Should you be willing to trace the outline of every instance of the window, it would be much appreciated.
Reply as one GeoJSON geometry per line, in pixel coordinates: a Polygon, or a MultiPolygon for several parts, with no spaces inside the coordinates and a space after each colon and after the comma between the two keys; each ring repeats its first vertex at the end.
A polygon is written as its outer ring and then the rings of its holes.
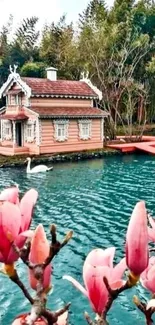
{"type": "Polygon", "coordinates": [[[18,105],[18,95],[15,95],[15,105],[18,105]]]}
{"type": "Polygon", "coordinates": [[[25,136],[27,136],[25,138],[26,142],[33,142],[34,140],[34,123],[29,121],[26,125],[26,132],[25,136]]]}
{"type": "Polygon", "coordinates": [[[90,131],[90,124],[86,123],[82,123],[82,131],[83,137],[89,137],[90,131]]]}
{"type": "Polygon", "coordinates": [[[68,139],[68,120],[56,120],[54,121],[55,133],[55,139],[58,141],[64,141],[68,139]]]}
{"type": "Polygon", "coordinates": [[[18,95],[18,105],[20,105],[21,107],[22,103],[22,96],[20,95],[18,95]]]}
{"type": "Polygon", "coordinates": [[[6,105],[11,105],[11,95],[7,95],[6,98],[6,105]]]}
{"type": "Polygon", "coordinates": [[[10,140],[12,139],[12,131],[11,122],[9,121],[5,122],[3,122],[3,129],[4,135],[4,139],[9,141],[10,140]]]}
{"type": "Polygon", "coordinates": [[[32,126],[33,125],[29,124],[27,126],[27,137],[30,138],[32,137],[32,126]]]}
{"type": "Polygon", "coordinates": [[[57,124],[57,129],[58,137],[65,137],[65,124],[57,124]]]}
{"type": "Polygon", "coordinates": [[[91,138],[91,120],[79,120],[79,133],[80,139],[85,140],[87,140],[91,138]]]}

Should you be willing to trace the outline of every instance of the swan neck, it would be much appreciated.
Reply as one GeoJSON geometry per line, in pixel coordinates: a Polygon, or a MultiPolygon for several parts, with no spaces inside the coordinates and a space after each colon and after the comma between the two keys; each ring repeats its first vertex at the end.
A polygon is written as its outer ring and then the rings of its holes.
{"type": "Polygon", "coordinates": [[[31,160],[29,160],[27,166],[27,172],[30,172],[30,168],[31,160]]]}

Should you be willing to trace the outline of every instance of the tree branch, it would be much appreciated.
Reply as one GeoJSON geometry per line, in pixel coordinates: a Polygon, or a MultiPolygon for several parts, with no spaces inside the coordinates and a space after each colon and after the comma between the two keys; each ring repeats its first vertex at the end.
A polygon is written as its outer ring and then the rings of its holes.
{"type": "Polygon", "coordinates": [[[36,295],[34,299],[32,299],[28,292],[16,273],[11,279],[13,281],[20,287],[26,297],[32,305],[31,311],[24,321],[23,325],[33,325],[38,318],[38,317],[43,316],[48,320],[49,325],[56,323],[59,316],[69,309],[70,303],[65,306],[61,309],[55,312],[50,311],[46,309],[46,305],[47,297],[46,289],[44,289],[43,284],[44,271],[46,267],[50,264],[55,255],[60,251],[60,249],[64,247],[72,237],[74,231],[69,231],[64,238],[64,239],[61,243],[57,240],[56,225],[51,225],[50,229],[51,237],[50,252],[48,257],[44,263],[38,264],[34,264],[29,261],[30,243],[26,244],[23,249],[19,249],[10,238],[13,247],[16,253],[18,253],[23,262],[34,272],[34,276],[37,281],[37,286],[36,295]]]}
{"type": "Polygon", "coordinates": [[[152,316],[154,312],[154,310],[150,309],[147,310],[146,308],[146,304],[140,301],[138,297],[136,296],[134,296],[133,299],[133,301],[139,310],[145,315],[146,323],[148,325],[152,325],[153,323],[152,316]]]}
{"type": "Polygon", "coordinates": [[[29,301],[32,305],[34,301],[33,299],[24,285],[20,279],[16,270],[15,269],[15,273],[14,275],[9,277],[10,278],[12,282],[16,283],[20,289],[21,289],[25,296],[29,301]]]}

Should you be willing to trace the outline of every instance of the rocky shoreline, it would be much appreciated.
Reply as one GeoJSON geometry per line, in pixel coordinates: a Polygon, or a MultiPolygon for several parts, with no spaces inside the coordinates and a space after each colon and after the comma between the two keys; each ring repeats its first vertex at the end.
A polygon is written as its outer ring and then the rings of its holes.
{"type": "MultiPolygon", "coordinates": [[[[119,151],[105,148],[106,149],[100,150],[95,150],[82,152],[72,153],[67,153],[39,156],[33,156],[32,159],[32,163],[39,164],[49,164],[53,164],[65,162],[72,162],[82,160],[80,161],[84,160],[97,159],[113,155],[118,155],[122,154],[119,151]]],[[[12,157],[0,156],[0,168],[1,168],[22,167],[26,165],[25,158],[27,157],[23,156],[14,156],[12,157]]]]}

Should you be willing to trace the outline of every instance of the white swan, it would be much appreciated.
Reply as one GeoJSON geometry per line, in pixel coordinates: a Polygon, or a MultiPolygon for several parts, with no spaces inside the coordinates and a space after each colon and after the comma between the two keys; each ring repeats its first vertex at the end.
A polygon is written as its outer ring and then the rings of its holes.
{"type": "Polygon", "coordinates": [[[26,172],[29,173],[33,173],[46,172],[53,169],[53,167],[48,167],[44,165],[40,165],[33,167],[35,168],[30,169],[31,160],[32,159],[28,157],[26,160],[27,162],[28,160],[26,172]]]}

